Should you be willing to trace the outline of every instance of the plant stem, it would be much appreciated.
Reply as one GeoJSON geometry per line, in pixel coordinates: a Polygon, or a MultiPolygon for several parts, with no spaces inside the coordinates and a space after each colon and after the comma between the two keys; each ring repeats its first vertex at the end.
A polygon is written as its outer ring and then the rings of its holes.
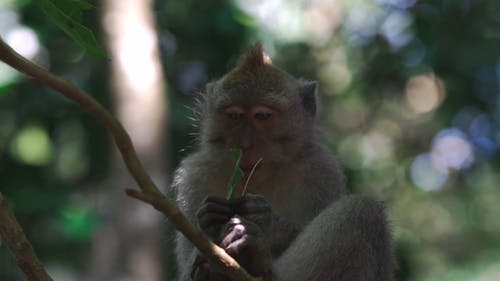
{"type": "Polygon", "coordinates": [[[259,159],[254,165],[252,168],[250,173],[246,180],[242,193],[242,196],[245,196],[247,188],[248,185],[251,177],[252,177],[255,170],[262,160],[262,158],[259,158],[259,159]]]}

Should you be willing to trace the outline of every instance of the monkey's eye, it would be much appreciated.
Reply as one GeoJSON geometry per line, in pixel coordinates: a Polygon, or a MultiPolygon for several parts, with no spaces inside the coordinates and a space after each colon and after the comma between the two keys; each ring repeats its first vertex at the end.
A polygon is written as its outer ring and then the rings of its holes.
{"type": "Polygon", "coordinates": [[[243,109],[239,107],[235,106],[231,106],[226,109],[225,110],[225,115],[230,119],[235,121],[240,120],[245,116],[245,113],[243,109]]]}
{"type": "Polygon", "coordinates": [[[272,117],[273,111],[272,109],[266,106],[258,106],[254,108],[253,113],[253,117],[258,120],[260,121],[264,121],[269,119],[272,117]]]}
{"type": "Polygon", "coordinates": [[[234,113],[227,113],[227,117],[232,120],[239,120],[243,118],[244,116],[244,114],[242,113],[236,113],[232,112],[234,113]]]}
{"type": "Polygon", "coordinates": [[[254,114],[254,118],[258,120],[262,120],[261,121],[269,119],[272,115],[272,113],[268,112],[259,112],[254,114]]]}

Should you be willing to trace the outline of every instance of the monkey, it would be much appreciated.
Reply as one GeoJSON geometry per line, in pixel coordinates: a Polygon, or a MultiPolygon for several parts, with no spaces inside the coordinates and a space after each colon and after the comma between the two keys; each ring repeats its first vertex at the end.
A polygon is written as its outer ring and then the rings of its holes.
{"type": "MultiPolygon", "coordinates": [[[[291,281],[392,281],[395,265],[390,227],[384,203],[367,196],[347,193],[344,173],[339,163],[318,140],[318,131],[315,120],[317,109],[317,82],[294,77],[272,63],[259,43],[248,49],[229,72],[220,78],[207,84],[196,105],[198,138],[194,152],[183,159],[174,173],[172,186],[176,194],[176,201],[186,216],[237,261],[253,276],[268,280],[291,281]],[[244,173],[243,180],[237,185],[235,193],[242,192],[243,182],[248,181],[247,193],[230,199],[225,198],[226,186],[234,170],[235,161],[229,152],[231,148],[242,149],[242,157],[239,166],[244,173]]],[[[180,233],[177,237],[176,252],[180,281],[231,280],[220,268],[206,260],[180,233]]]]}

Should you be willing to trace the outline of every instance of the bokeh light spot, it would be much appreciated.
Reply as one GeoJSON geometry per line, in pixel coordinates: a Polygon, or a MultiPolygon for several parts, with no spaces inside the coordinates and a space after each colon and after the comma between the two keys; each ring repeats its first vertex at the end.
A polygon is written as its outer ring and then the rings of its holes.
{"type": "Polygon", "coordinates": [[[419,188],[425,191],[435,191],[441,189],[446,182],[449,174],[447,170],[444,170],[437,167],[436,166],[433,161],[430,154],[426,153],[427,154],[422,154],[416,157],[410,167],[410,175],[413,183],[419,188]]]}
{"type": "Polygon", "coordinates": [[[38,53],[40,49],[39,42],[37,36],[33,30],[27,27],[23,26],[17,26],[12,29],[5,35],[5,39],[6,43],[10,46],[17,52],[23,56],[29,59],[33,59],[38,53]]]}
{"type": "Polygon", "coordinates": [[[277,39],[284,41],[298,41],[303,40],[306,36],[303,12],[304,7],[302,1],[270,0],[262,1],[264,0],[245,1],[239,0],[235,2],[242,10],[252,16],[261,28],[272,35],[277,39]]]}
{"type": "Polygon", "coordinates": [[[54,137],[57,148],[57,153],[55,158],[54,169],[61,180],[75,180],[85,175],[89,166],[89,157],[86,148],[86,137],[84,128],[78,122],[70,121],[62,124],[55,132],[54,137]]]}
{"type": "Polygon", "coordinates": [[[53,146],[46,130],[38,125],[31,125],[19,131],[15,137],[11,144],[11,153],[20,161],[27,164],[39,166],[45,165],[50,162],[53,157],[53,146]]]}
{"type": "Polygon", "coordinates": [[[374,130],[364,135],[361,141],[361,151],[364,158],[364,161],[367,165],[380,163],[380,161],[386,161],[392,158],[393,154],[393,148],[394,146],[391,137],[381,131],[374,130]]]}
{"type": "Polygon", "coordinates": [[[405,89],[405,100],[408,107],[415,113],[420,114],[429,112],[435,110],[442,102],[445,96],[444,83],[438,78],[432,74],[427,74],[423,75],[417,75],[410,78],[407,82],[405,89]]]}
{"type": "Polygon", "coordinates": [[[97,224],[97,219],[93,213],[87,208],[80,206],[71,205],[63,209],[61,213],[60,222],[62,227],[64,231],[70,238],[75,239],[87,239],[91,234],[95,228],[97,224]]]}
{"type": "Polygon", "coordinates": [[[431,155],[435,164],[444,169],[451,169],[460,170],[469,167],[474,161],[474,151],[472,146],[463,132],[456,128],[452,128],[450,129],[446,129],[437,134],[433,139],[431,155]]]}
{"type": "Polygon", "coordinates": [[[403,11],[396,10],[391,13],[385,20],[381,27],[381,32],[386,38],[391,47],[395,49],[399,49],[409,43],[413,38],[413,34],[409,30],[409,28],[412,24],[413,19],[410,13],[403,11]]]}
{"type": "Polygon", "coordinates": [[[339,99],[338,102],[333,104],[333,108],[330,112],[332,116],[334,122],[339,128],[346,129],[350,129],[355,128],[359,126],[366,120],[368,113],[368,106],[363,98],[357,95],[352,94],[342,99],[339,99]]]}

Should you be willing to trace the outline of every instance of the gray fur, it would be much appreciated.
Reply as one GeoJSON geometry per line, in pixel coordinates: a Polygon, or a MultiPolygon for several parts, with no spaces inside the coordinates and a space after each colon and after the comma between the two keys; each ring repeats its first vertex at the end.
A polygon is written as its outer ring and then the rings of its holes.
{"type": "MultiPolygon", "coordinates": [[[[287,141],[273,143],[275,149],[261,152],[267,157],[275,160],[269,167],[273,174],[263,182],[250,184],[248,192],[263,195],[272,207],[274,221],[268,238],[273,256],[273,280],[299,281],[312,280],[351,281],[392,281],[394,265],[390,233],[383,204],[365,196],[346,194],[343,172],[336,161],[325,148],[317,143],[312,116],[315,111],[315,99],[309,95],[307,101],[301,101],[303,81],[293,79],[287,74],[274,80],[286,83],[273,88],[289,91],[287,100],[291,105],[286,108],[289,118],[282,124],[283,130],[274,134],[287,141]]],[[[233,144],[229,133],[223,131],[217,121],[218,100],[229,100],[234,97],[227,85],[225,90],[217,86],[225,83],[226,76],[210,84],[199,105],[201,138],[197,151],[183,160],[175,174],[173,186],[177,194],[177,203],[192,223],[197,224],[196,213],[204,198],[209,195],[224,196],[226,185],[232,173],[234,163],[227,151],[227,146],[233,144]],[[224,141],[224,145],[210,143],[210,139],[220,135],[224,141]]],[[[178,235],[176,251],[180,270],[179,281],[191,280],[190,274],[197,251],[182,235],[178,235]]],[[[230,73],[233,86],[246,79],[241,77],[250,73],[253,80],[260,72],[260,67],[274,67],[261,62],[249,62],[248,55],[242,60],[252,68],[239,74],[230,73]]],[[[257,98],[276,98],[272,87],[267,85],[265,93],[260,93],[257,98]]],[[[315,92],[315,85],[309,82],[307,91],[315,92]]],[[[241,71],[241,65],[232,71],[241,71]]],[[[266,77],[266,83],[274,79],[266,77]]],[[[279,94],[280,99],[285,95],[279,94]]]]}

